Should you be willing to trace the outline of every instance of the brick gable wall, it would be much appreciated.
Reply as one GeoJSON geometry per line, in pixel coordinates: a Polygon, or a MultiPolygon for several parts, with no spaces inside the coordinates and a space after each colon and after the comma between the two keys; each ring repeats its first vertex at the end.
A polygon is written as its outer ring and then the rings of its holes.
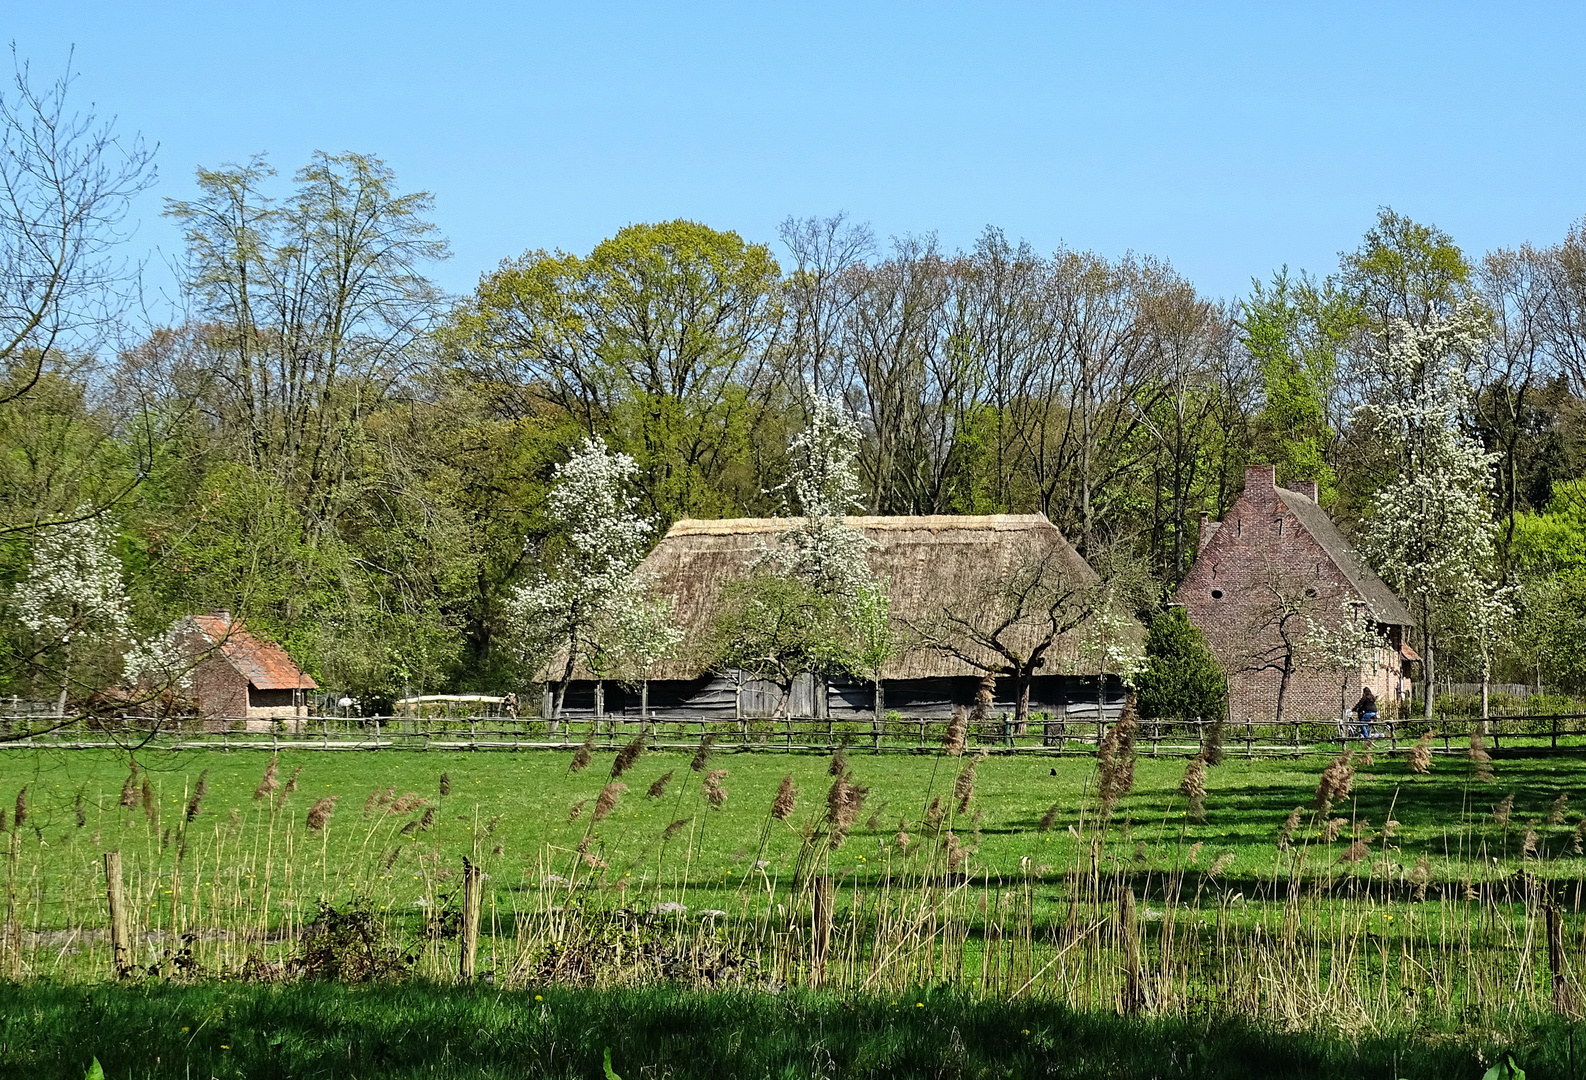
{"type": "MultiPolygon", "coordinates": [[[[1245,488],[1218,527],[1203,522],[1201,552],[1176,594],[1194,624],[1201,629],[1230,676],[1230,717],[1237,723],[1275,718],[1282,673],[1274,668],[1281,657],[1284,622],[1291,641],[1305,637],[1305,618],[1333,627],[1342,623],[1358,594],[1323,547],[1303,527],[1284,502],[1285,489],[1276,488],[1273,466],[1248,467],[1245,488]]],[[[1284,705],[1285,720],[1335,719],[1356,702],[1362,687],[1370,685],[1384,709],[1396,698],[1398,683],[1397,654],[1385,648],[1374,671],[1371,665],[1347,672],[1298,669],[1291,675],[1284,705]]]]}

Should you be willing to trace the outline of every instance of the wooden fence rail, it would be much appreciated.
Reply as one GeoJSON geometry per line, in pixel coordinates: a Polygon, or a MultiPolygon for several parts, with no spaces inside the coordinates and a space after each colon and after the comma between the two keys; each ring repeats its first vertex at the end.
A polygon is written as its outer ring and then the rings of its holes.
{"type": "MultiPolygon", "coordinates": [[[[768,750],[829,751],[839,746],[879,752],[933,751],[943,741],[948,721],[945,717],[900,717],[893,715],[879,722],[796,717],[746,720],[577,718],[559,722],[538,718],[493,717],[436,719],[319,717],[265,724],[257,720],[228,722],[126,718],[113,721],[0,715],[0,751],[9,747],[267,750],[493,750],[570,749],[590,739],[597,747],[614,748],[643,734],[652,748],[691,748],[709,734],[718,746],[768,750]]],[[[1345,747],[1391,752],[1406,750],[1430,730],[1434,752],[1466,753],[1471,732],[1483,728],[1479,718],[1449,718],[1427,722],[1418,718],[1374,723],[1369,730],[1356,723],[1331,720],[1258,721],[1222,724],[1224,752],[1253,756],[1337,752],[1345,747]]],[[[1107,726],[1092,719],[1053,719],[1037,714],[1020,730],[1008,716],[969,726],[969,745],[995,750],[1043,754],[1092,753],[1107,726]]],[[[1489,748],[1586,747],[1586,714],[1493,717],[1485,722],[1484,738],[1489,748]]],[[[1211,734],[1212,722],[1190,719],[1139,722],[1136,751],[1145,756],[1194,754],[1211,734]]]]}

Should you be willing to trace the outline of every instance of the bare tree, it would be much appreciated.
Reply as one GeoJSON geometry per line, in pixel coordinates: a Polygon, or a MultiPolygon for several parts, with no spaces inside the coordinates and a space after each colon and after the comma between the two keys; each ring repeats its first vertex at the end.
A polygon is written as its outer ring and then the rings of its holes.
{"type": "Polygon", "coordinates": [[[6,377],[0,404],[28,393],[62,350],[88,351],[100,343],[107,325],[118,312],[122,289],[132,277],[130,268],[115,252],[125,237],[121,230],[133,198],[155,180],[152,153],[138,137],[118,137],[111,121],[101,121],[91,112],[69,112],[67,98],[75,77],[70,68],[44,90],[34,84],[28,64],[18,59],[13,45],[13,77],[10,92],[0,93],[0,363],[6,377]]]}
{"type": "Polygon", "coordinates": [[[929,616],[905,625],[914,647],[928,649],[953,658],[989,676],[1012,678],[1016,693],[1015,725],[1021,731],[1027,722],[1032,680],[1058,658],[1054,654],[1068,635],[1091,620],[1106,601],[1099,577],[1063,545],[1026,552],[999,574],[978,575],[960,594],[942,597],[929,616]]]}

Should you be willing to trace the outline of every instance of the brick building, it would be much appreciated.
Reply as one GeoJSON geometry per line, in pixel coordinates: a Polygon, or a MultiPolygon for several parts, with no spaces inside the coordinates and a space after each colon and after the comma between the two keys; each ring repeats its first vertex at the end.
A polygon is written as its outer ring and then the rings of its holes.
{"type": "Polygon", "coordinates": [[[250,633],[241,621],[234,620],[227,611],[183,618],[173,629],[173,638],[194,664],[188,680],[188,694],[209,727],[240,723],[246,731],[267,731],[284,724],[295,730],[308,715],[307,691],[318,688],[316,682],[300,669],[281,646],[250,633]]]}
{"type": "Polygon", "coordinates": [[[1290,674],[1283,695],[1283,719],[1335,719],[1354,704],[1363,686],[1371,686],[1383,710],[1408,696],[1411,664],[1418,659],[1405,640],[1414,620],[1404,605],[1366,565],[1319,506],[1315,481],[1298,482],[1291,488],[1276,487],[1274,465],[1247,467],[1244,490],[1219,524],[1202,515],[1198,557],[1176,594],[1194,624],[1202,630],[1230,676],[1230,715],[1235,722],[1276,719],[1285,666],[1290,674]],[[1367,619],[1384,641],[1371,660],[1354,669],[1330,666],[1316,654],[1317,628],[1337,633],[1358,615],[1367,619]]]}

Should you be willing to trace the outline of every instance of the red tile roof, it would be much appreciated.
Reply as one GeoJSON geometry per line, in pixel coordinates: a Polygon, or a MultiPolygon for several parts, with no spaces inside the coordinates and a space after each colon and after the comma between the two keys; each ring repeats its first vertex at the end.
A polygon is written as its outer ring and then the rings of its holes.
{"type": "Polygon", "coordinates": [[[194,615],[193,622],[211,643],[218,646],[223,656],[257,689],[315,689],[319,685],[301,669],[280,646],[251,634],[240,621],[230,620],[223,615],[194,615]]]}

